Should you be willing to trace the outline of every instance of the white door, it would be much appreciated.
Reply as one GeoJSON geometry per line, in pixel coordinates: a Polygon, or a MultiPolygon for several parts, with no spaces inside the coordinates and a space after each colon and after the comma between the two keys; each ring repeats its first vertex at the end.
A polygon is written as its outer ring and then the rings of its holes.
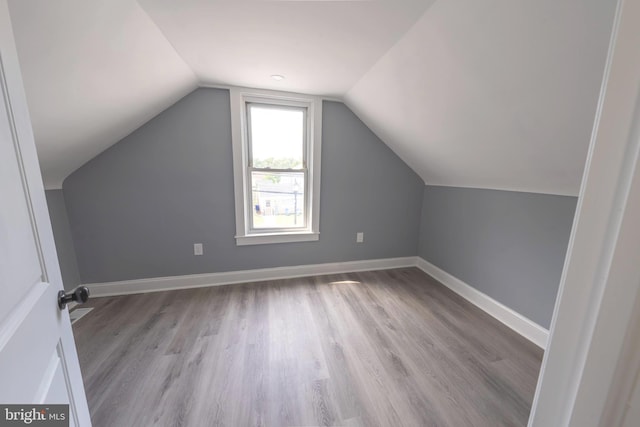
{"type": "Polygon", "coordinates": [[[640,0],[619,0],[599,102],[577,208],[551,327],[549,341],[545,354],[529,423],[529,427],[615,427],[640,426],[637,407],[640,395],[631,396],[633,370],[621,370],[621,382],[616,379],[616,369],[627,353],[632,360],[640,356],[640,334],[632,332],[638,325],[640,310],[634,308],[640,294],[640,96],[640,0]],[[620,422],[630,395],[631,399],[626,424],[620,422]]]}
{"type": "MultiPolygon", "coordinates": [[[[90,426],[89,413],[67,309],[60,310],[57,305],[57,292],[63,289],[28,112],[15,47],[6,0],[0,0],[0,404],[70,404],[70,426],[90,426]]],[[[6,415],[0,412],[0,425],[6,415]]]]}

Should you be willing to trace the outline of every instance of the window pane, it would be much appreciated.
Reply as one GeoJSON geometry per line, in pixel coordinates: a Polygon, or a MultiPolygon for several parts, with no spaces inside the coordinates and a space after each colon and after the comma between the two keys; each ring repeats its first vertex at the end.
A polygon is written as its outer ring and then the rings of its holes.
{"type": "Polygon", "coordinates": [[[250,116],[251,147],[253,163],[253,167],[260,168],[293,169],[300,169],[303,165],[304,128],[304,108],[281,108],[270,106],[263,106],[259,104],[248,104],[248,109],[250,116]]]}
{"type": "Polygon", "coordinates": [[[252,186],[253,229],[268,228],[305,228],[305,193],[304,172],[272,172],[255,171],[251,172],[252,186]]]}

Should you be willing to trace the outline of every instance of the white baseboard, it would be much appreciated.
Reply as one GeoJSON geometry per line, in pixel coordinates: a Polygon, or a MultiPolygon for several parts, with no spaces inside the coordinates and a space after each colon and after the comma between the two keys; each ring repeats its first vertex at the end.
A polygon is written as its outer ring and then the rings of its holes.
{"type": "Polygon", "coordinates": [[[518,333],[545,350],[547,342],[549,331],[527,318],[462,281],[420,257],[416,257],[416,266],[426,273],[434,278],[447,287],[518,333]]]}
{"type": "Polygon", "coordinates": [[[549,331],[539,325],[418,256],[380,259],[269,268],[226,272],[142,279],[111,282],[85,284],[90,290],[91,297],[101,297],[152,292],[225,285],[231,284],[291,278],[327,274],[335,274],[351,272],[380,270],[407,267],[417,267],[469,301],[543,349],[546,348],[549,331]]]}
{"type": "Polygon", "coordinates": [[[416,263],[416,257],[404,257],[400,258],[393,258],[366,260],[271,268],[189,275],[131,280],[112,282],[84,284],[89,288],[91,297],[99,297],[143,293],[212,286],[300,277],[327,274],[335,274],[360,271],[379,270],[407,267],[414,267],[416,263]]]}

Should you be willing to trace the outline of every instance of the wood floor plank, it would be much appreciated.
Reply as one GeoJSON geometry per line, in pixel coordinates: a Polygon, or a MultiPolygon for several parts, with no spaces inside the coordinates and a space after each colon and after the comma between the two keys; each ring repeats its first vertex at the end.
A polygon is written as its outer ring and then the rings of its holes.
{"type": "Polygon", "coordinates": [[[94,299],[86,305],[95,309],[73,325],[92,419],[95,426],[416,426],[526,426],[543,351],[416,268],[403,269],[331,275],[166,292],[94,299]]]}

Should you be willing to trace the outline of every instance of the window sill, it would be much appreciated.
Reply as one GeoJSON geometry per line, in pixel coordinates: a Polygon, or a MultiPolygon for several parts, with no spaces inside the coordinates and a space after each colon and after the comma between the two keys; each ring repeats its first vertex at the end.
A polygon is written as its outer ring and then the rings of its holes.
{"type": "Polygon", "coordinates": [[[310,232],[306,231],[304,232],[295,232],[272,234],[253,234],[241,236],[236,236],[236,242],[237,246],[251,245],[268,244],[287,243],[294,242],[315,241],[319,240],[319,232],[310,232]]]}

